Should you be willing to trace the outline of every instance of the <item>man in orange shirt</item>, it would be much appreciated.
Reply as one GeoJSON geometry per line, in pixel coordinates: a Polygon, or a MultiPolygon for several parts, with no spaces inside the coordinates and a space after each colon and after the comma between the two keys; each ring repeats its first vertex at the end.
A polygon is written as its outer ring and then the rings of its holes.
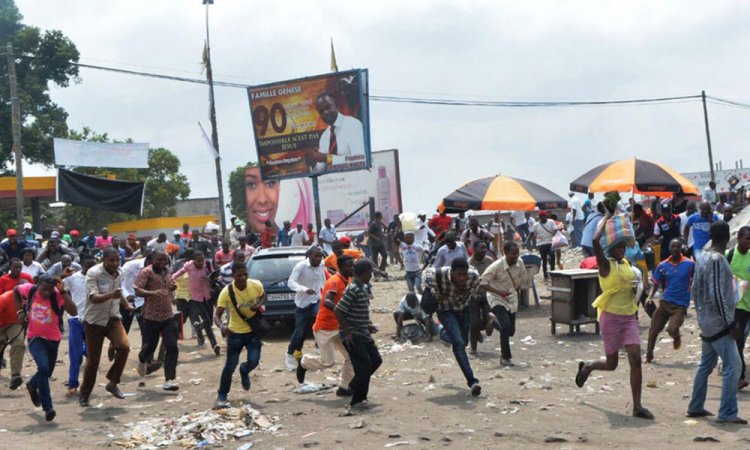
{"type": "Polygon", "coordinates": [[[339,387],[336,392],[336,396],[351,396],[352,392],[349,385],[354,376],[353,367],[348,353],[341,341],[339,335],[339,324],[334,313],[335,308],[345,291],[350,279],[354,272],[354,258],[342,253],[337,260],[338,272],[327,280],[323,289],[325,296],[324,304],[319,310],[313,328],[314,336],[319,349],[319,355],[304,354],[298,363],[296,374],[299,382],[303,384],[307,370],[322,370],[332,367],[335,362],[335,350],[345,356],[341,372],[341,379],[339,387]]]}
{"type": "Polygon", "coordinates": [[[444,211],[437,215],[433,216],[428,223],[428,226],[432,229],[436,236],[438,236],[444,232],[448,232],[451,228],[452,218],[444,211]]]}
{"type": "Polygon", "coordinates": [[[359,250],[349,248],[351,241],[350,237],[344,236],[340,240],[335,240],[331,243],[332,253],[325,258],[323,262],[324,266],[332,273],[336,273],[338,270],[337,260],[340,255],[347,255],[351,257],[356,261],[365,255],[359,250]]]}

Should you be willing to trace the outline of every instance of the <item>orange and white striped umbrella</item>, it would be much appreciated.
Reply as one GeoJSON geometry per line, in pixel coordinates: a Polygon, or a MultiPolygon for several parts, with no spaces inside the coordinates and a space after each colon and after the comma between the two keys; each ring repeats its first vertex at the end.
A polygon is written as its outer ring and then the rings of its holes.
{"type": "Polygon", "coordinates": [[[700,192],[696,186],[674,169],[659,163],[632,158],[603,164],[587,172],[570,184],[570,190],[577,192],[607,192],[611,191],[626,192],[632,192],[638,194],[670,197],[674,193],[681,192],[688,195],[696,195],[700,192]]]}
{"type": "Polygon", "coordinates": [[[470,210],[487,210],[491,211],[510,210],[524,210],[565,208],[567,204],[566,200],[553,192],[535,183],[525,180],[504,176],[493,176],[474,180],[467,183],[443,199],[437,210],[452,213],[470,210]]]}

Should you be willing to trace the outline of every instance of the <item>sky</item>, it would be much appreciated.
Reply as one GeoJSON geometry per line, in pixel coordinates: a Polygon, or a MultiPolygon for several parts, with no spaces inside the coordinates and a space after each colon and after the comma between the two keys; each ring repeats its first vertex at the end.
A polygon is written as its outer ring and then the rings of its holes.
{"type": "MultiPolygon", "coordinates": [[[[442,1],[288,1],[218,0],[209,8],[214,79],[253,85],[329,72],[330,38],[334,43],[339,69],[368,68],[371,95],[478,100],[600,100],[695,95],[704,90],[710,95],[749,103],[750,55],[750,3],[738,1],[442,1]]],[[[595,166],[609,161],[634,157],[662,162],[682,172],[709,170],[701,102],[644,106],[509,109],[469,106],[437,106],[370,101],[372,150],[399,148],[403,205],[405,210],[433,210],[440,200],[469,179],[501,174],[534,181],[564,196],[571,181],[595,166]]],[[[82,63],[200,78],[205,26],[205,8],[200,0],[118,0],[94,2],[82,0],[16,0],[26,24],[63,31],[79,48],[82,63]]],[[[68,126],[76,130],[86,126],[117,139],[129,138],[172,150],[180,159],[195,199],[218,195],[212,160],[200,137],[197,121],[209,130],[207,86],[81,69],[81,83],[65,88],[52,87],[52,98],[69,112],[68,126]]],[[[257,159],[246,90],[216,87],[216,102],[220,150],[225,181],[232,169],[257,159]]],[[[750,110],[708,103],[714,159],[730,169],[743,154],[747,166],[750,110]]],[[[29,175],[44,173],[44,168],[26,168],[29,175]]]]}

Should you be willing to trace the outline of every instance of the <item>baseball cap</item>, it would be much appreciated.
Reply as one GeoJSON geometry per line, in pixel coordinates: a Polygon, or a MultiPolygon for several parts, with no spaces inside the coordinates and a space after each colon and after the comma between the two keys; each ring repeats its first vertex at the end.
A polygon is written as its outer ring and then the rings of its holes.
{"type": "Polygon", "coordinates": [[[538,214],[539,217],[548,217],[549,215],[549,213],[545,210],[540,210],[538,214]]]}
{"type": "Polygon", "coordinates": [[[17,234],[16,230],[12,228],[6,230],[6,236],[16,236],[17,234]]]}
{"type": "Polygon", "coordinates": [[[77,236],[79,235],[79,231],[74,229],[72,230],[70,230],[69,234],[72,236],[77,236]]]}
{"type": "Polygon", "coordinates": [[[348,236],[344,236],[340,238],[339,237],[339,242],[343,244],[351,244],[351,238],[348,237],[348,236]]]}
{"type": "Polygon", "coordinates": [[[182,233],[182,231],[178,229],[176,229],[175,231],[174,229],[173,235],[181,235],[182,233]]]}
{"type": "Polygon", "coordinates": [[[23,228],[26,229],[31,229],[32,227],[31,223],[28,222],[24,224],[23,228]]]}
{"type": "Polygon", "coordinates": [[[55,231],[53,231],[50,236],[50,238],[58,238],[60,237],[59,232],[55,231]]]}

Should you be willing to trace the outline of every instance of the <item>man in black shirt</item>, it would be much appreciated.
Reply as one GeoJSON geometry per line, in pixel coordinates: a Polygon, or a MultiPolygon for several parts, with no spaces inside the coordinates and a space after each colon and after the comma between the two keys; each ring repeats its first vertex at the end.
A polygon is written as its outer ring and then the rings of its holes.
{"type": "Polygon", "coordinates": [[[382,213],[378,211],[374,214],[374,219],[370,224],[368,230],[368,242],[371,252],[374,264],[379,268],[381,272],[385,271],[387,264],[387,238],[385,232],[385,227],[382,221],[382,213]]]}

